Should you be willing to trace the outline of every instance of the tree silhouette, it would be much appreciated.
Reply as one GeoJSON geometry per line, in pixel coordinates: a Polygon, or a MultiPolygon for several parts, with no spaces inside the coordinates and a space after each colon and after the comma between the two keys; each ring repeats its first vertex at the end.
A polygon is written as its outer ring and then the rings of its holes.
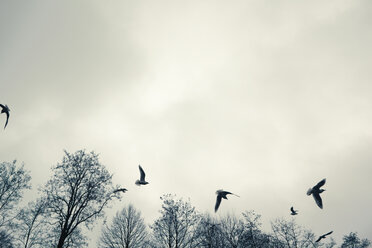
{"type": "Polygon", "coordinates": [[[343,242],[341,246],[341,248],[366,248],[370,246],[371,242],[367,239],[362,239],[362,240],[358,237],[357,233],[352,232],[349,234],[344,236],[343,238],[343,242]]]}
{"type": "Polygon", "coordinates": [[[196,231],[196,236],[198,240],[198,247],[205,248],[221,248],[225,247],[225,243],[226,243],[224,238],[222,235],[222,231],[220,227],[220,223],[214,218],[213,218],[208,214],[201,216],[201,219],[198,224],[196,231]]]}
{"type": "Polygon", "coordinates": [[[273,235],[276,241],[278,247],[292,248],[293,247],[298,248],[317,247],[320,245],[314,242],[315,236],[311,231],[307,230],[296,224],[294,220],[287,221],[283,219],[277,219],[271,224],[274,235],[273,235]]]}
{"type": "Polygon", "coordinates": [[[195,208],[191,206],[189,201],[184,201],[181,199],[175,200],[173,195],[167,194],[160,198],[163,202],[161,212],[160,210],[161,216],[154,223],[151,227],[153,234],[155,243],[161,247],[174,248],[190,248],[197,247],[196,230],[198,223],[200,219],[200,215],[196,213],[195,208]]]}
{"type": "Polygon", "coordinates": [[[99,248],[140,248],[144,247],[146,242],[147,236],[146,226],[142,217],[139,211],[138,211],[130,204],[117,213],[113,220],[111,225],[103,227],[102,233],[99,244],[99,248]]]}
{"type": "Polygon", "coordinates": [[[113,192],[119,188],[112,185],[112,177],[105,168],[98,160],[98,155],[93,152],[87,153],[83,150],[79,150],[73,154],[66,152],[62,162],[53,167],[54,175],[46,184],[42,191],[45,195],[47,202],[47,211],[56,235],[55,246],[59,248],[71,246],[74,240],[81,240],[81,238],[75,239],[73,234],[78,235],[82,229],[78,228],[83,224],[90,229],[92,223],[98,218],[103,216],[105,207],[115,198],[120,198],[120,192],[115,193],[113,192]]]}
{"type": "Polygon", "coordinates": [[[27,207],[26,207],[20,211],[17,217],[16,229],[18,234],[17,239],[20,247],[28,248],[42,246],[47,238],[46,236],[47,230],[47,222],[45,216],[43,216],[46,210],[46,203],[44,199],[39,199],[34,202],[30,202],[27,207]]]}
{"type": "Polygon", "coordinates": [[[5,227],[9,227],[11,221],[15,218],[16,214],[16,206],[22,197],[24,190],[30,188],[30,177],[28,172],[24,170],[23,165],[20,167],[16,167],[16,159],[11,163],[5,162],[0,163],[0,228],[5,227]]]}

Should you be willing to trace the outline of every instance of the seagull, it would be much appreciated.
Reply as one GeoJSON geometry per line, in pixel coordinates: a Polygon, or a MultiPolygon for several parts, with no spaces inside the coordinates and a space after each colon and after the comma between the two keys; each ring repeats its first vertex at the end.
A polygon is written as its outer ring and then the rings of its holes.
{"type": "Polygon", "coordinates": [[[332,231],[326,234],[324,234],[320,236],[319,237],[316,241],[317,242],[318,242],[322,239],[326,238],[326,236],[331,234],[334,232],[332,231]]]}
{"type": "Polygon", "coordinates": [[[1,104],[0,105],[1,109],[2,107],[1,113],[5,113],[7,117],[6,122],[4,128],[5,129],[8,123],[10,109],[9,108],[6,104],[5,106],[1,104]]]}
{"type": "Polygon", "coordinates": [[[227,196],[229,194],[235,195],[235,196],[239,197],[239,196],[230,192],[226,191],[224,191],[221,189],[222,190],[218,190],[216,191],[217,197],[215,207],[215,211],[216,213],[221,203],[222,198],[227,199],[228,199],[227,196]]]}
{"type": "Polygon", "coordinates": [[[290,209],[291,211],[291,215],[297,215],[298,213],[297,214],[298,210],[294,210],[293,205],[290,209]]]}
{"type": "Polygon", "coordinates": [[[136,180],[135,184],[139,186],[141,185],[145,185],[149,183],[145,181],[145,173],[141,166],[139,165],[140,176],[140,180],[136,180]]]}
{"type": "Polygon", "coordinates": [[[322,209],[323,207],[322,200],[320,196],[320,192],[321,193],[325,191],[325,189],[320,189],[320,187],[321,187],[325,184],[326,180],[326,179],[321,180],[318,184],[311,188],[307,191],[307,195],[311,195],[312,194],[314,198],[317,205],[322,209]]]}
{"type": "Polygon", "coordinates": [[[125,189],[127,188],[121,188],[114,190],[113,193],[121,192],[124,193],[129,190],[125,189]]]}

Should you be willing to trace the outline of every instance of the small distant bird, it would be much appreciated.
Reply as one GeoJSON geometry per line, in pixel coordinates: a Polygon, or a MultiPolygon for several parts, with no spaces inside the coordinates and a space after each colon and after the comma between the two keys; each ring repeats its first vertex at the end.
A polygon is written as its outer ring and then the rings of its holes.
{"type": "Polygon", "coordinates": [[[10,110],[8,106],[6,105],[4,105],[0,104],[1,109],[2,107],[1,113],[5,113],[7,117],[6,122],[4,128],[5,129],[8,123],[9,117],[10,113],[9,115],[10,110]]]}
{"type": "Polygon", "coordinates": [[[294,210],[293,205],[290,209],[291,211],[291,215],[297,215],[298,213],[297,214],[298,210],[294,210]]]}
{"type": "Polygon", "coordinates": [[[140,176],[140,180],[136,180],[135,184],[139,186],[141,185],[145,185],[149,183],[145,181],[145,173],[141,166],[139,165],[140,176]]]}
{"type": "Polygon", "coordinates": [[[320,196],[321,193],[325,191],[325,189],[320,189],[320,187],[321,187],[326,183],[326,179],[321,180],[318,184],[311,188],[307,191],[307,195],[311,195],[312,194],[314,199],[316,203],[321,209],[323,208],[322,199],[320,196]]]}
{"type": "Polygon", "coordinates": [[[326,236],[331,234],[334,232],[332,231],[328,233],[320,236],[319,237],[316,241],[317,242],[318,242],[322,239],[326,238],[326,236]]]}
{"type": "Polygon", "coordinates": [[[222,198],[227,199],[225,200],[229,199],[227,197],[228,194],[236,195],[235,196],[239,197],[239,196],[230,192],[224,191],[221,189],[222,190],[218,190],[216,191],[217,197],[215,207],[215,211],[216,213],[221,203],[222,198]]]}
{"type": "Polygon", "coordinates": [[[127,188],[121,188],[114,190],[113,193],[121,192],[124,193],[129,190],[125,189],[127,188]]]}

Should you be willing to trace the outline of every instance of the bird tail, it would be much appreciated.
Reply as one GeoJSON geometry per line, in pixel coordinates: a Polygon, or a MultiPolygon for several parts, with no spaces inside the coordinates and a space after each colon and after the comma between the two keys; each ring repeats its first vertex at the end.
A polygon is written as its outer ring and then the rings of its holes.
{"type": "Polygon", "coordinates": [[[312,193],[312,188],[309,188],[307,192],[307,195],[311,195],[312,193]]]}

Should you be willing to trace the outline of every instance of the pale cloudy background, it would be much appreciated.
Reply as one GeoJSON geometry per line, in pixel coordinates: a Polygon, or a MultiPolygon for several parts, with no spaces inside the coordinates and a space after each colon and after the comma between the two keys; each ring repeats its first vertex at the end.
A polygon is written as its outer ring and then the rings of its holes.
{"type": "MultiPolygon", "coordinates": [[[[11,115],[7,129],[0,132],[0,161],[20,160],[31,171],[33,188],[26,196],[27,201],[36,197],[37,190],[51,175],[50,167],[62,159],[64,149],[73,152],[82,148],[100,153],[100,159],[114,176],[114,182],[130,189],[123,199],[107,212],[109,217],[130,202],[140,209],[149,225],[157,217],[161,204],[159,196],[166,192],[190,200],[199,211],[213,213],[216,189],[222,188],[242,195],[222,203],[219,215],[253,209],[263,215],[264,229],[269,230],[271,220],[278,217],[289,217],[289,207],[293,205],[300,210],[297,222],[319,234],[333,230],[336,241],[340,243],[343,235],[356,230],[361,237],[372,239],[372,180],[372,85],[370,81],[372,77],[372,2],[366,1],[158,1],[0,1],[0,102],[10,106],[11,115]],[[323,178],[327,178],[323,210],[318,209],[311,197],[306,196],[307,189],[323,178]],[[138,163],[147,171],[149,186],[139,188],[133,185],[138,176],[138,163]]],[[[95,247],[95,237],[101,232],[98,225],[93,231],[90,247],[95,247]]],[[[3,124],[6,116],[0,115],[3,124]]]]}

